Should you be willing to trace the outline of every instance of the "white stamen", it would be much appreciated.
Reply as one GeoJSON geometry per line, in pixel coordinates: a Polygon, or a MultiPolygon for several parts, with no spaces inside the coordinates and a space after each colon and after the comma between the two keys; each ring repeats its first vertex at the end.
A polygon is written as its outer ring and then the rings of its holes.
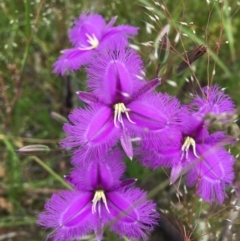
{"type": "Polygon", "coordinates": [[[194,139],[188,136],[188,138],[187,136],[183,144],[181,149],[183,153],[181,159],[182,159],[185,151],[186,155],[186,159],[188,159],[188,152],[190,147],[192,146],[193,152],[195,157],[200,158],[197,154],[196,151],[196,143],[194,139]]]}
{"type": "MultiPolygon", "coordinates": [[[[94,195],[94,197],[92,201],[93,205],[92,203],[92,212],[93,214],[97,212],[96,211],[97,203],[102,200],[103,204],[104,203],[106,209],[110,214],[109,208],[108,210],[107,200],[103,190],[97,190],[94,195]]],[[[98,210],[100,210],[99,208],[98,206],[98,210]]]]}
{"type": "Polygon", "coordinates": [[[95,34],[92,34],[92,36],[87,33],[86,32],[87,39],[88,37],[87,42],[91,45],[89,46],[82,45],[77,49],[82,50],[91,50],[96,48],[97,46],[98,48],[99,42],[97,38],[96,38],[95,34]]]}
{"type": "Polygon", "coordinates": [[[124,125],[122,117],[122,113],[125,113],[128,120],[130,122],[133,124],[135,124],[135,122],[133,122],[130,118],[129,114],[127,113],[131,110],[129,109],[127,109],[123,103],[118,103],[114,105],[114,125],[118,128],[120,127],[117,124],[117,119],[122,125],[123,127],[124,125]]]}

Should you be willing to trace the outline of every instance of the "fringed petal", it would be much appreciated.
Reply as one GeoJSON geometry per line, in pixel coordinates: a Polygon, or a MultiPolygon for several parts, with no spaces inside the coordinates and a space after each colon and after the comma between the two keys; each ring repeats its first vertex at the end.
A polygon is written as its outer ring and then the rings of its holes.
{"type": "Polygon", "coordinates": [[[125,165],[123,161],[124,156],[122,151],[118,150],[114,150],[104,157],[100,159],[93,159],[88,161],[85,165],[75,169],[73,171],[71,174],[72,181],[79,190],[95,190],[99,188],[106,190],[111,190],[120,185],[120,179],[125,169],[125,165]]]}
{"type": "Polygon", "coordinates": [[[99,41],[102,37],[103,31],[106,25],[106,24],[105,20],[101,15],[92,13],[88,14],[82,13],[77,20],[76,18],[74,22],[74,26],[69,32],[69,38],[74,47],[80,47],[83,45],[87,46],[90,44],[86,41],[88,40],[87,35],[87,34],[91,36],[94,34],[99,41]]]}
{"type": "Polygon", "coordinates": [[[114,126],[113,117],[113,111],[111,108],[98,104],[87,107],[87,109],[78,109],[73,111],[69,116],[70,123],[64,124],[64,130],[67,136],[61,143],[62,148],[71,148],[76,147],[80,148],[74,151],[73,159],[72,159],[74,163],[80,163],[90,158],[91,159],[100,158],[106,154],[112,146],[116,144],[120,135],[120,129],[114,126]]]}
{"type": "Polygon", "coordinates": [[[81,193],[74,191],[62,191],[57,194],[53,194],[50,200],[46,203],[45,208],[45,212],[41,213],[39,216],[38,224],[47,228],[54,228],[53,232],[49,234],[49,237],[53,238],[53,241],[70,241],[74,239],[82,237],[90,233],[93,229],[96,223],[95,218],[92,214],[91,209],[91,204],[92,194],[88,192],[81,193]]]}
{"type": "Polygon", "coordinates": [[[135,125],[140,129],[142,129],[142,131],[152,131],[159,130],[165,128],[168,124],[168,122],[166,116],[159,111],[156,107],[146,102],[137,101],[133,101],[125,107],[131,111],[129,111],[129,115],[132,121],[136,123],[135,125]]]}
{"type": "Polygon", "coordinates": [[[104,30],[102,41],[104,41],[110,39],[116,35],[120,35],[125,38],[131,38],[138,33],[139,28],[138,27],[134,27],[129,25],[122,25],[118,26],[110,28],[106,28],[105,32],[104,30]]]}
{"type": "Polygon", "coordinates": [[[110,104],[116,104],[116,102],[123,102],[129,99],[134,92],[142,86],[144,82],[139,80],[136,75],[140,75],[143,68],[143,64],[139,56],[132,50],[126,48],[125,44],[120,41],[119,43],[115,44],[111,44],[106,48],[102,48],[95,56],[93,60],[87,69],[88,77],[88,87],[93,90],[96,95],[100,99],[104,102],[110,104]]]}
{"type": "Polygon", "coordinates": [[[80,50],[76,48],[72,48],[74,49],[67,49],[62,51],[63,55],[59,57],[57,61],[55,62],[53,66],[54,68],[54,73],[58,73],[62,75],[63,75],[68,71],[74,71],[78,69],[83,65],[84,65],[89,62],[93,54],[93,52],[94,50],[88,51],[90,50],[80,50]]]}
{"type": "Polygon", "coordinates": [[[115,23],[117,19],[117,16],[114,16],[109,22],[106,27],[106,29],[111,28],[112,28],[115,23]]]}
{"type": "Polygon", "coordinates": [[[131,239],[138,239],[142,238],[143,240],[147,240],[147,233],[153,230],[153,228],[157,223],[158,214],[155,210],[156,206],[153,202],[146,200],[146,194],[139,189],[128,188],[130,189],[123,189],[118,191],[107,193],[107,198],[109,202],[109,208],[112,221],[111,224],[110,229],[121,237],[125,236],[131,239]]]}
{"type": "Polygon", "coordinates": [[[133,149],[130,136],[129,135],[127,130],[125,129],[122,130],[122,135],[120,139],[122,147],[123,147],[123,149],[128,157],[132,160],[133,156],[133,149]]]}
{"type": "Polygon", "coordinates": [[[99,99],[92,93],[83,91],[80,91],[76,92],[79,98],[83,101],[88,104],[97,103],[99,102],[99,99]]]}
{"type": "Polygon", "coordinates": [[[192,109],[196,112],[200,114],[205,115],[208,113],[212,113],[219,114],[226,112],[234,112],[235,110],[235,106],[231,98],[226,94],[222,91],[218,85],[214,85],[212,86],[207,86],[203,88],[202,89],[202,96],[197,95],[193,100],[190,105],[192,109]]]}
{"type": "Polygon", "coordinates": [[[219,203],[223,202],[226,196],[225,189],[227,186],[231,186],[234,177],[233,166],[234,162],[234,158],[224,149],[217,146],[205,145],[198,145],[197,152],[201,155],[201,159],[197,161],[197,163],[189,170],[188,179],[188,185],[192,186],[197,183],[197,193],[206,201],[211,203],[215,201],[219,203]]]}
{"type": "Polygon", "coordinates": [[[177,142],[174,146],[174,142],[172,145],[163,145],[159,144],[159,147],[154,149],[154,148],[139,147],[135,148],[134,156],[135,155],[136,155],[138,160],[145,166],[147,167],[151,167],[152,169],[156,169],[160,167],[165,167],[167,168],[172,167],[176,165],[180,162],[181,156],[181,143],[177,142]]]}

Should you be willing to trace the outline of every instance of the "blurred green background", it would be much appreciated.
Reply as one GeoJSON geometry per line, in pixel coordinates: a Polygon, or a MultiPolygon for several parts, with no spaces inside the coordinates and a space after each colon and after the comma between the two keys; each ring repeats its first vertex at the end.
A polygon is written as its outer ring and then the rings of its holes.
{"type": "MultiPolygon", "coordinates": [[[[76,90],[85,89],[85,72],[81,71],[62,77],[52,73],[52,65],[59,56],[62,49],[71,47],[67,36],[67,32],[75,18],[84,11],[94,11],[101,14],[109,21],[112,16],[118,16],[117,24],[129,24],[140,27],[139,35],[130,42],[139,48],[139,52],[146,64],[153,50],[154,41],[165,25],[170,24],[171,28],[168,36],[171,48],[167,51],[165,47],[160,47],[161,53],[160,58],[153,61],[147,68],[146,75],[149,80],[157,76],[164,77],[164,82],[159,89],[178,96],[184,103],[188,101],[191,93],[199,92],[199,86],[216,83],[225,88],[227,93],[232,97],[238,108],[240,103],[240,23],[239,2],[235,0],[210,1],[194,1],[190,0],[170,1],[134,0],[130,1],[92,0],[88,1],[58,0],[47,1],[41,0],[6,0],[0,2],[0,150],[0,240],[44,240],[47,233],[35,224],[37,214],[43,210],[44,202],[56,191],[66,187],[61,177],[70,171],[70,155],[59,149],[57,143],[63,136],[62,126],[69,112],[82,104],[75,96],[76,90]],[[207,47],[206,53],[181,74],[175,70],[191,51],[196,51],[201,44],[207,47]],[[45,145],[46,150],[32,155],[21,155],[15,151],[24,146],[34,144],[45,145]]],[[[222,235],[227,225],[224,220],[228,218],[232,209],[231,201],[236,197],[228,191],[230,197],[223,206],[205,204],[195,198],[195,189],[186,192],[182,185],[179,190],[182,194],[179,202],[176,196],[177,188],[168,185],[168,170],[159,169],[155,172],[142,168],[136,161],[128,162],[127,176],[138,178],[138,185],[149,191],[164,213],[169,212],[168,219],[177,226],[182,237],[192,235],[192,240],[215,240],[222,235]]],[[[236,217],[227,240],[231,240],[234,234],[239,238],[239,223],[236,217]]],[[[236,162],[236,188],[239,184],[239,164],[236,162]]],[[[233,150],[235,156],[240,151],[237,143],[233,150]]],[[[161,233],[155,240],[165,240],[161,233]]],[[[107,240],[113,240],[111,234],[106,234],[107,240]]]]}

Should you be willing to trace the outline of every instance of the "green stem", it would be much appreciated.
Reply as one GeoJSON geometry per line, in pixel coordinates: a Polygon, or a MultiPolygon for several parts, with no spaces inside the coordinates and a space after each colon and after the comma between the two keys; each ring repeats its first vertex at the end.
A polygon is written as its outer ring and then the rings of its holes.
{"type": "Polygon", "coordinates": [[[57,180],[65,187],[69,189],[73,189],[72,188],[68,183],[66,183],[64,179],[55,172],[47,165],[40,159],[36,156],[30,156],[32,157],[28,157],[30,158],[37,162],[37,163],[42,167],[51,175],[57,180]]]}
{"type": "Polygon", "coordinates": [[[151,198],[157,194],[162,190],[166,188],[165,187],[169,185],[169,181],[168,179],[164,181],[149,192],[148,193],[147,197],[150,198],[151,198]]]}
{"type": "Polygon", "coordinates": [[[31,35],[31,29],[30,12],[30,2],[29,0],[25,0],[25,31],[26,41],[26,45],[25,49],[24,54],[21,65],[21,74],[23,70],[29,53],[30,42],[32,41],[30,41],[31,35]]]}

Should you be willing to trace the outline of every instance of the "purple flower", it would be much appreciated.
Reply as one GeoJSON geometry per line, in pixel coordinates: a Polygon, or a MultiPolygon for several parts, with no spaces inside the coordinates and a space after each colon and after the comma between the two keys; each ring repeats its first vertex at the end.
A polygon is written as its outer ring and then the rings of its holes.
{"type": "Polygon", "coordinates": [[[134,51],[125,48],[121,45],[117,46],[119,47],[101,51],[97,54],[87,70],[89,77],[87,84],[93,92],[90,93],[78,91],[79,98],[88,104],[86,108],[74,110],[69,116],[70,123],[64,125],[64,130],[68,136],[62,142],[62,146],[66,148],[79,147],[74,151],[73,162],[75,163],[79,162],[79,157],[83,161],[93,154],[99,156],[103,155],[120,140],[122,147],[129,158],[133,157],[132,139],[136,138],[141,140],[144,145],[153,145],[155,140],[161,140],[166,141],[175,137],[172,134],[171,127],[178,127],[181,123],[180,113],[181,111],[179,102],[175,99],[163,94],[157,94],[151,91],[161,82],[157,79],[148,82],[137,79],[141,76],[142,66],[141,61],[134,51]]]}
{"type": "Polygon", "coordinates": [[[201,93],[202,91],[202,96],[196,95],[193,100],[190,104],[190,106],[194,111],[197,114],[203,116],[209,113],[219,114],[227,112],[231,113],[235,111],[235,107],[233,102],[231,98],[222,91],[218,85],[215,85],[211,86],[207,86],[203,88],[202,87],[201,93]]]}
{"type": "Polygon", "coordinates": [[[151,201],[146,200],[146,194],[139,189],[129,186],[129,182],[119,180],[125,169],[122,159],[122,155],[118,152],[112,152],[104,161],[92,160],[88,165],[74,170],[69,178],[74,186],[74,190],[68,191],[62,191],[53,195],[51,199],[45,204],[45,212],[40,214],[38,223],[46,228],[54,228],[53,232],[49,235],[55,241],[66,241],[80,238],[92,232],[95,233],[97,240],[101,240],[105,228],[109,227],[111,231],[115,232],[121,237],[125,236],[129,238],[139,239],[142,238],[146,240],[146,233],[152,231],[154,226],[157,222],[158,215],[155,209],[155,204],[151,201]]]}
{"type": "Polygon", "coordinates": [[[233,166],[235,160],[224,148],[224,146],[231,143],[232,139],[227,136],[222,132],[217,132],[211,135],[204,126],[202,121],[195,117],[187,117],[191,126],[186,133],[183,133],[181,141],[175,143],[171,146],[148,149],[138,150],[138,155],[141,159],[141,161],[144,165],[151,166],[155,168],[162,166],[168,167],[172,167],[170,177],[170,182],[173,183],[182,175],[186,174],[187,183],[189,187],[197,184],[197,193],[206,201],[211,203],[215,201],[222,203],[226,196],[225,191],[226,186],[231,186],[234,177],[233,166]]]}
{"type": "Polygon", "coordinates": [[[192,186],[197,184],[197,193],[206,201],[211,203],[215,201],[222,203],[227,196],[225,190],[227,186],[232,186],[232,182],[234,177],[233,165],[235,161],[234,157],[227,152],[222,146],[222,140],[224,143],[224,136],[221,132],[206,136],[204,139],[194,139],[190,137],[187,141],[185,138],[185,152],[188,157],[189,158],[185,160],[189,163],[186,169],[189,169],[187,175],[187,182],[188,186],[192,186]],[[188,146],[191,146],[191,150],[188,151],[188,146]],[[219,138],[219,142],[215,140],[219,138]],[[190,143],[190,145],[186,144],[190,143]]]}
{"type": "Polygon", "coordinates": [[[221,204],[226,196],[225,191],[226,186],[231,186],[234,176],[233,169],[234,159],[223,147],[233,143],[233,138],[227,136],[222,132],[218,132],[210,134],[208,130],[208,124],[204,118],[208,113],[221,114],[227,112],[234,112],[234,104],[229,96],[220,91],[219,87],[215,85],[212,87],[206,87],[202,89],[203,97],[197,96],[195,97],[189,106],[189,112],[185,111],[186,127],[181,136],[178,140],[169,145],[160,145],[157,147],[138,149],[136,153],[139,157],[143,165],[155,168],[163,166],[166,167],[172,167],[170,178],[171,183],[174,183],[180,175],[186,174],[187,184],[190,186],[197,184],[197,193],[205,200],[209,202],[217,201],[221,204]]]}
{"type": "Polygon", "coordinates": [[[97,49],[107,46],[113,41],[119,41],[119,39],[126,42],[128,38],[133,36],[137,34],[138,28],[127,25],[122,25],[114,27],[113,26],[116,20],[116,17],[112,18],[107,25],[105,21],[102,16],[94,13],[87,14],[81,14],[78,19],[74,21],[74,26],[69,32],[69,38],[74,48],[62,50],[61,52],[63,55],[55,62],[54,67],[54,73],[61,73],[63,76],[67,70],[76,70],[90,62],[90,60],[97,49]]]}
{"type": "MultiPolygon", "coordinates": [[[[182,173],[187,173],[187,184],[190,186],[197,184],[197,193],[206,201],[211,203],[215,201],[222,203],[226,197],[225,190],[226,186],[231,186],[234,177],[233,166],[235,160],[224,148],[225,144],[230,144],[232,140],[222,132],[217,132],[213,134],[209,134],[207,130],[199,124],[199,126],[188,133],[184,135],[183,143],[178,154],[179,162],[173,166],[170,179],[174,183],[179,176],[182,173]]],[[[192,119],[190,123],[194,123],[194,119],[192,119]]],[[[199,123],[198,120],[195,121],[199,123]]]]}

